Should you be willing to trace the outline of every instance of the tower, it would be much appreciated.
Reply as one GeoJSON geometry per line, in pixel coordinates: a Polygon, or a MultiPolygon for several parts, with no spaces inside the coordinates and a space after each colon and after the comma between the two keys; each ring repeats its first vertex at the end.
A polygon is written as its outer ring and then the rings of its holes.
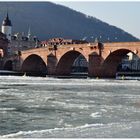
{"type": "Polygon", "coordinates": [[[29,26],[28,32],[28,36],[27,36],[30,41],[31,39],[31,31],[29,26]]]}
{"type": "Polygon", "coordinates": [[[2,33],[4,33],[9,41],[11,41],[12,29],[11,19],[10,21],[9,18],[8,13],[7,11],[7,15],[5,19],[3,20],[2,25],[2,31],[1,29],[2,33]]]}

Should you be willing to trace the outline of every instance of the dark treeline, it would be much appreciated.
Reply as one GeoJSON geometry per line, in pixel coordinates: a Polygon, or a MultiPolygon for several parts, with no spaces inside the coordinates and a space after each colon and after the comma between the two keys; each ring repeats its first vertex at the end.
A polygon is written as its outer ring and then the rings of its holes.
{"type": "Polygon", "coordinates": [[[112,42],[129,41],[137,41],[139,40],[130,34],[114,26],[112,26],[94,17],[87,16],[81,13],[66,7],[58,5],[53,3],[47,2],[0,2],[0,19],[1,23],[6,14],[8,7],[9,15],[13,25],[13,32],[25,32],[26,35],[30,26],[32,34],[36,35],[38,36],[40,40],[45,40],[51,38],[57,37],[61,37],[75,39],[85,39],[88,41],[94,41],[96,37],[97,38],[103,42],[114,41],[112,42]]]}

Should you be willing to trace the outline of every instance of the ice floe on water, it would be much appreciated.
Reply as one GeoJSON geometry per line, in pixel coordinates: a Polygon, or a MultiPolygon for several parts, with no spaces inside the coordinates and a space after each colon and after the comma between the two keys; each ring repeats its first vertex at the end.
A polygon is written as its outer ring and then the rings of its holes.
{"type": "Polygon", "coordinates": [[[140,81],[133,80],[129,81],[105,79],[65,79],[33,77],[5,77],[1,77],[0,86],[0,138],[76,138],[100,138],[125,137],[129,138],[140,137],[140,120],[139,122],[140,114],[140,91],[139,93],[140,85],[140,81]]]}

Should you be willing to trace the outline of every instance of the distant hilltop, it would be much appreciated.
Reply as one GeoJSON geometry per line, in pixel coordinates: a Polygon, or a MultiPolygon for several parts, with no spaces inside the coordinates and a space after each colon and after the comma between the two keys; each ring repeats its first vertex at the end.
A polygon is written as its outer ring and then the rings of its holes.
{"type": "Polygon", "coordinates": [[[0,2],[0,20],[1,24],[8,8],[9,15],[13,24],[13,33],[14,31],[23,32],[23,30],[26,34],[28,28],[30,27],[31,31],[33,34],[38,36],[40,40],[46,40],[51,38],[55,38],[59,37],[66,38],[82,40],[93,41],[97,38],[101,41],[104,42],[124,42],[139,41],[139,39],[128,33],[123,30],[116,27],[108,24],[94,17],[87,16],[84,14],[63,6],[48,2],[0,2]]]}

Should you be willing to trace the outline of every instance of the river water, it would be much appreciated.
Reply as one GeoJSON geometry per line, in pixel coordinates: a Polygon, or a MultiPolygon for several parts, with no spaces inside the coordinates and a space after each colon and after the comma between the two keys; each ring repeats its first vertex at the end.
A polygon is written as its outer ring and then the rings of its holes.
{"type": "Polygon", "coordinates": [[[64,79],[33,77],[28,77],[0,76],[0,138],[86,138],[131,138],[140,137],[140,81],[134,80],[127,81],[129,80],[93,79],[64,79]]]}

